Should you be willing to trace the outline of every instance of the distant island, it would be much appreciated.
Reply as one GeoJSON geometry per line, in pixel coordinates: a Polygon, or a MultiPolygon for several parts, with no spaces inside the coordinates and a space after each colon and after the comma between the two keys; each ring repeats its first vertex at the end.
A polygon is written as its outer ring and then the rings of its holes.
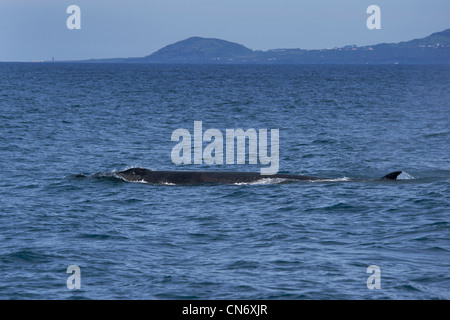
{"type": "Polygon", "coordinates": [[[165,64],[450,64],[450,28],[440,32],[434,33],[424,38],[397,43],[384,43],[359,47],[355,45],[315,50],[297,49],[274,49],[266,51],[251,50],[243,45],[219,39],[210,38],[192,37],[169,45],[145,57],[136,58],[91,59],[75,62],[106,63],[142,63],[165,64]]]}

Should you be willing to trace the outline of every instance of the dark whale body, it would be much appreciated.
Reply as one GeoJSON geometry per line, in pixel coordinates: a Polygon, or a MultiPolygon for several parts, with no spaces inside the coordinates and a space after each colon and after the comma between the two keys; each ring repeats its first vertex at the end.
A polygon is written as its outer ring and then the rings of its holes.
{"type": "MultiPolygon", "coordinates": [[[[127,181],[134,182],[145,182],[151,184],[173,184],[177,185],[192,184],[215,183],[225,184],[248,183],[256,182],[266,178],[277,179],[312,181],[328,180],[324,178],[292,174],[285,174],[263,175],[253,172],[218,172],[196,171],[154,171],[143,168],[132,168],[122,171],[116,172],[115,175],[119,176],[127,181]]],[[[382,179],[396,180],[398,176],[403,171],[395,171],[381,178],[382,179]]]]}

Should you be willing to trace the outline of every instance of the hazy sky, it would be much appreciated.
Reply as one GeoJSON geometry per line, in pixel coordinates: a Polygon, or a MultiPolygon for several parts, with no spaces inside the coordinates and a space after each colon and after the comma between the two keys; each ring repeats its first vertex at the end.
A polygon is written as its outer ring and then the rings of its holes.
{"type": "Polygon", "coordinates": [[[351,44],[362,45],[409,40],[426,36],[432,33],[450,28],[450,0],[241,0],[35,0],[0,0],[0,61],[51,60],[53,56],[57,60],[122,57],[139,57],[147,55],[167,45],[192,36],[213,37],[239,43],[251,49],[262,50],[281,48],[295,48],[312,49],[344,46],[351,44]],[[369,30],[366,26],[366,20],[370,15],[366,13],[367,6],[375,4],[381,8],[381,30],[369,30]],[[65,12],[70,5],[78,5],[81,10],[81,30],[69,30],[65,23],[70,15],[65,12]]]}

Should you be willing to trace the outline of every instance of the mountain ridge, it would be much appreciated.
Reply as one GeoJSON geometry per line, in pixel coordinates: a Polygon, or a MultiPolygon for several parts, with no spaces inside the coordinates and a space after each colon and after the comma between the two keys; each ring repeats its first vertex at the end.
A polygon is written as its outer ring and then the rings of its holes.
{"type": "Polygon", "coordinates": [[[214,38],[191,37],[186,39],[164,47],[161,49],[143,58],[145,59],[154,60],[162,59],[166,61],[171,61],[180,62],[212,60],[222,57],[222,59],[232,59],[233,57],[251,55],[254,51],[245,47],[243,45],[228,41],[214,38]]]}
{"type": "Polygon", "coordinates": [[[144,57],[136,58],[95,59],[80,61],[81,62],[139,63],[172,64],[400,64],[450,64],[450,28],[442,31],[433,33],[427,37],[394,43],[382,43],[374,45],[337,47],[329,49],[273,49],[265,51],[252,50],[240,44],[216,38],[191,37],[168,45],[144,57]]]}

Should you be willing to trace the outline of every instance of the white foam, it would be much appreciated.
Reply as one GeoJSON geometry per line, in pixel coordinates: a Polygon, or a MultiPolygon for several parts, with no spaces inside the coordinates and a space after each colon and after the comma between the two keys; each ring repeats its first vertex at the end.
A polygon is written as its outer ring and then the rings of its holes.
{"type": "Polygon", "coordinates": [[[328,178],[316,180],[310,180],[313,182],[335,182],[350,181],[351,179],[347,177],[343,177],[341,178],[328,178]]]}
{"type": "Polygon", "coordinates": [[[162,182],[161,184],[160,182],[160,185],[169,186],[175,186],[178,184],[166,182],[162,182]]]}
{"type": "Polygon", "coordinates": [[[396,180],[404,180],[415,179],[414,177],[409,174],[405,172],[403,172],[397,176],[396,180]]]}
{"type": "Polygon", "coordinates": [[[289,179],[281,178],[263,178],[258,180],[250,182],[234,183],[234,185],[260,185],[273,184],[277,184],[282,183],[286,181],[289,181],[289,179]]]}

